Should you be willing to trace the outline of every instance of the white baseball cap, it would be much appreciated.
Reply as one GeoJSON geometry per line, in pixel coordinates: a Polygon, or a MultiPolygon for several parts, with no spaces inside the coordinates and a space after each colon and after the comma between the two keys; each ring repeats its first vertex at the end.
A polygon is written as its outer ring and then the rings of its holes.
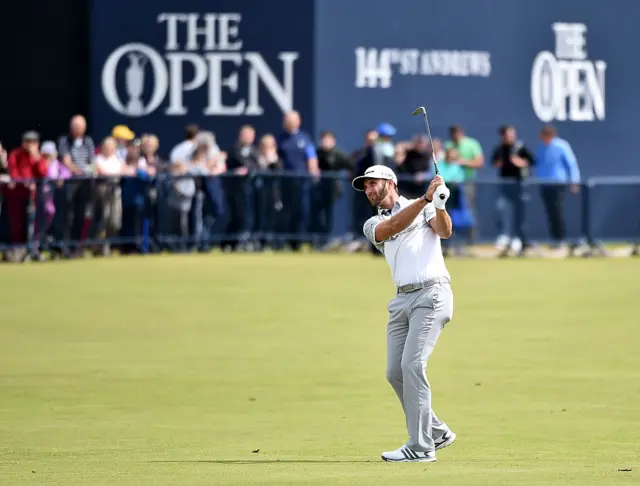
{"type": "Polygon", "coordinates": [[[57,152],[55,142],[51,141],[46,141],[41,144],[40,152],[43,154],[48,155],[56,154],[57,152]]]}
{"type": "Polygon", "coordinates": [[[375,179],[392,180],[397,186],[397,178],[393,170],[386,166],[382,165],[375,165],[366,169],[364,175],[357,177],[353,179],[352,184],[353,188],[359,191],[364,191],[364,179],[375,179]]]}

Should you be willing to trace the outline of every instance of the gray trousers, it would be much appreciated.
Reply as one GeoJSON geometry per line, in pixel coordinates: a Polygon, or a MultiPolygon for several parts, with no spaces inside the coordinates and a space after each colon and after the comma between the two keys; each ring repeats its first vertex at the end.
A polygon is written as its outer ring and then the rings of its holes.
{"type": "Polygon", "coordinates": [[[435,451],[434,441],[447,432],[448,426],[437,417],[432,409],[431,389],[425,371],[428,360],[445,325],[451,320],[453,313],[453,295],[448,279],[441,278],[438,283],[418,291],[406,294],[398,294],[389,304],[389,320],[387,332],[387,379],[396,393],[404,410],[409,438],[406,446],[416,451],[435,451]]]}

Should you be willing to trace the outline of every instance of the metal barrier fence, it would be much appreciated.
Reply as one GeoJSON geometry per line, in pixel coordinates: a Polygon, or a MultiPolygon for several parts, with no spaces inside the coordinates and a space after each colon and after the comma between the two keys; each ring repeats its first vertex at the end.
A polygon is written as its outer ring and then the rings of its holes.
{"type": "MultiPolygon", "coordinates": [[[[244,176],[226,175],[218,177],[175,177],[164,173],[148,180],[136,177],[106,178],[93,177],[58,180],[18,181],[0,184],[0,251],[15,248],[28,248],[32,254],[44,251],[67,254],[81,248],[107,253],[115,246],[122,252],[142,252],[207,250],[215,246],[290,247],[306,242],[320,248],[335,237],[345,240],[362,238],[362,223],[375,212],[363,195],[350,187],[351,175],[346,173],[332,173],[313,179],[306,175],[266,172],[244,176]]],[[[640,178],[592,178],[582,184],[575,195],[565,186],[550,186],[531,180],[520,185],[498,181],[479,181],[461,186],[449,184],[453,191],[448,207],[454,218],[455,238],[476,242],[492,241],[503,232],[513,232],[514,212],[520,211],[526,233],[531,240],[541,242],[549,241],[549,205],[555,204],[553,197],[564,202],[563,214],[566,225],[566,242],[585,241],[591,243],[605,241],[640,242],[640,178]]],[[[400,176],[400,193],[415,198],[425,190],[427,183],[400,176]]]]}

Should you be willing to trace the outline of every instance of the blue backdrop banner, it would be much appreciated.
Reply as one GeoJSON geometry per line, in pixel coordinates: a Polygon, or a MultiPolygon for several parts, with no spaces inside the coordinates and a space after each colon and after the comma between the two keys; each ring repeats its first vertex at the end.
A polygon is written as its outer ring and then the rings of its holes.
{"type": "MultiPolygon", "coordinates": [[[[113,125],[124,122],[137,132],[150,131],[159,134],[165,151],[180,139],[185,123],[194,122],[214,131],[223,145],[231,144],[241,124],[252,123],[260,133],[279,131],[283,112],[294,107],[302,113],[306,130],[316,137],[321,129],[335,130],[343,147],[354,150],[361,142],[364,130],[384,120],[395,125],[404,139],[422,130],[421,122],[409,115],[417,105],[427,105],[435,136],[446,139],[448,126],[457,122],[482,143],[486,157],[497,140],[497,126],[513,122],[524,141],[534,146],[543,123],[555,123],[561,136],[571,141],[585,176],[637,174],[634,145],[635,115],[640,107],[634,81],[640,75],[634,43],[635,20],[640,17],[640,3],[612,0],[605,9],[599,0],[546,0],[541,3],[506,0],[476,1],[397,0],[391,4],[382,0],[326,0],[311,2],[278,0],[262,3],[246,0],[187,0],[178,4],[171,0],[115,0],[108,2],[93,0],[91,57],[93,133],[105,136],[113,125]]],[[[481,174],[492,175],[494,170],[487,167],[481,174]]]]}
{"type": "Polygon", "coordinates": [[[293,0],[270,0],[268,4],[237,0],[187,0],[180,2],[169,0],[112,0],[108,2],[93,0],[91,22],[92,132],[98,137],[107,135],[115,124],[126,124],[137,134],[147,132],[158,134],[164,155],[182,138],[183,128],[187,123],[195,123],[215,133],[221,146],[225,148],[234,141],[239,127],[246,123],[255,126],[259,134],[280,130],[282,113],[295,107],[304,114],[312,113],[313,32],[314,26],[313,3],[293,0]]]}
{"type": "MultiPolygon", "coordinates": [[[[316,125],[336,130],[346,147],[360,143],[364,129],[383,121],[390,122],[398,128],[398,137],[408,137],[423,130],[422,121],[410,116],[418,104],[427,106],[435,136],[445,138],[451,124],[460,123],[469,135],[480,140],[487,158],[498,138],[497,127],[505,123],[514,123],[525,142],[535,146],[541,125],[554,123],[560,135],[571,142],[585,176],[608,174],[625,175],[639,173],[633,139],[640,100],[635,81],[640,75],[634,40],[637,36],[635,19],[640,18],[640,3],[617,0],[606,3],[599,0],[544,0],[540,2],[518,2],[511,0],[459,0],[455,2],[428,0],[323,0],[316,3],[316,57],[315,87],[316,125]]],[[[494,175],[492,168],[485,168],[484,175],[494,175]]]]}

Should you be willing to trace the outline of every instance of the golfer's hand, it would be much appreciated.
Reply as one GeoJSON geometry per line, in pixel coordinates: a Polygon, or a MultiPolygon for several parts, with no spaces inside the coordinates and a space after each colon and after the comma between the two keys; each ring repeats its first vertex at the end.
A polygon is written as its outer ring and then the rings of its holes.
{"type": "Polygon", "coordinates": [[[438,186],[445,185],[444,180],[438,175],[437,174],[431,182],[427,190],[426,195],[429,200],[433,200],[434,194],[435,191],[438,186]]]}

